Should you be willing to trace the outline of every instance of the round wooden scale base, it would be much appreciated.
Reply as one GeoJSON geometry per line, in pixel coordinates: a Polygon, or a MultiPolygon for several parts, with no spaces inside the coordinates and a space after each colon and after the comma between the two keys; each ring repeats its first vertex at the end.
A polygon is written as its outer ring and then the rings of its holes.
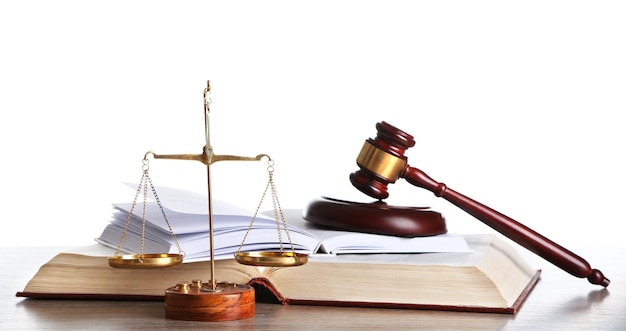
{"type": "Polygon", "coordinates": [[[194,321],[226,321],[243,319],[253,317],[255,313],[255,292],[253,287],[246,285],[227,283],[218,283],[215,290],[212,289],[210,284],[191,281],[191,283],[183,282],[167,289],[165,293],[165,316],[170,319],[194,321]]]}

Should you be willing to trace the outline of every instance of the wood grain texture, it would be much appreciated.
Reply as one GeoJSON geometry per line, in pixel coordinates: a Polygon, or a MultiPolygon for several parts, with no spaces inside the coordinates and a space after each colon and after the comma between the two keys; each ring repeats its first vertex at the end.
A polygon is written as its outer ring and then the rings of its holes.
{"type": "Polygon", "coordinates": [[[255,290],[250,286],[235,284],[218,284],[215,290],[208,291],[204,289],[211,289],[211,285],[205,282],[201,287],[199,281],[197,286],[192,286],[187,289],[181,289],[179,285],[173,286],[165,290],[165,317],[172,319],[194,321],[212,321],[210,322],[237,320],[253,317],[255,312],[255,290]]]}
{"type": "Polygon", "coordinates": [[[503,235],[547,260],[576,277],[587,278],[591,283],[607,287],[611,282],[599,269],[593,269],[586,260],[519,222],[448,187],[444,183],[436,181],[420,169],[410,166],[404,153],[407,149],[415,145],[413,136],[385,122],[376,123],[377,134],[375,139],[368,139],[357,159],[359,170],[350,174],[350,179],[354,187],[373,198],[384,199],[388,197],[387,185],[394,182],[399,178],[403,178],[412,185],[429,190],[437,196],[445,199],[503,235]]]}

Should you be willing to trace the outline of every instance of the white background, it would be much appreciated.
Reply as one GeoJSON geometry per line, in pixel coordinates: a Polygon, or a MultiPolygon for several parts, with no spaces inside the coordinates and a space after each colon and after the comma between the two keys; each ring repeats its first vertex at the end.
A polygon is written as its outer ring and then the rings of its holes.
{"type": "MultiPolygon", "coordinates": [[[[44,1],[3,1],[0,5],[0,67],[1,151],[0,194],[2,246],[63,246],[92,244],[110,219],[110,203],[133,200],[133,189],[123,189],[120,182],[137,182],[141,175],[141,160],[148,149],[162,154],[200,153],[204,144],[202,93],[208,79],[212,82],[211,141],[217,154],[254,155],[267,152],[275,161],[275,179],[282,208],[304,208],[310,200],[322,195],[367,202],[371,200],[352,187],[347,176],[357,169],[354,161],[364,140],[375,135],[375,123],[384,120],[413,135],[418,143],[406,153],[412,166],[418,167],[437,180],[521,222],[565,246],[623,244],[626,161],[624,157],[626,94],[626,4],[618,1],[44,1]]],[[[224,162],[212,166],[214,197],[254,210],[267,180],[264,162],[224,162]]],[[[402,181],[390,186],[389,204],[430,206],[446,215],[450,232],[466,233],[494,231],[431,193],[402,181]]],[[[154,184],[206,192],[206,170],[200,162],[152,160],[150,171],[154,184]]]]}

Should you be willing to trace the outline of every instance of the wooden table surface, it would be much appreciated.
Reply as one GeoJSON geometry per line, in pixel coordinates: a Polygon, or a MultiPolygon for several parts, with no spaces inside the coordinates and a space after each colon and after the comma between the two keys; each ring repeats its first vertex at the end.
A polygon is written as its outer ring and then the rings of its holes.
{"type": "Polygon", "coordinates": [[[516,315],[481,313],[468,313],[390,309],[320,307],[257,303],[255,317],[247,319],[223,322],[198,322],[171,320],[164,317],[163,302],[95,301],[65,300],[41,300],[18,298],[14,293],[21,291],[40,266],[64,248],[20,248],[2,248],[4,266],[1,270],[3,299],[0,305],[0,330],[188,330],[213,328],[247,330],[295,330],[390,329],[461,330],[626,330],[626,248],[583,248],[573,251],[587,260],[593,267],[601,270],[612,282],[606,289],[570,275],[519,247],[518,249],[530,264],[542,270],[542,278],[516,315]]]}

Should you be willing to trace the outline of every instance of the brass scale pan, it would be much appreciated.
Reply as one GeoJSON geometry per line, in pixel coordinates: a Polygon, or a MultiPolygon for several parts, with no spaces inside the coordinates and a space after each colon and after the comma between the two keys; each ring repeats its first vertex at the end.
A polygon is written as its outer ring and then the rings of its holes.
{"type": "Polygon", "coordinates": [[[143,254],[121,255],[112,256],[108,258],[109,265],[112,267],[121,268],[151,268],[175,266],[183,262],[183,254],[170,254],[158,253],[156,254],[143,254]]]}
{"type": "MultiPolygon", "coordinates": [[[[308,259],[308,255],[294,252],[286,252],[281,250],[280,252],[262,251],[264,252],[243,252],[237,251],[234,258],[241,264],[256,266],[271,266],[280,267],[297,266],[305,264],[308,259]]],[[[110,267],[125,268],[151,268],[175,266],[183,262],[183,254],[168,254],[164,253],[150,254],[142,254],[122,255],[116,255],[108,258],[110,267]]],[[[207,93],[210,92],[210,82],[207,82],[207,89],[205,89],[205,132],[207,140],[202,155],[158,155],[150,151],[144,156],[144,160],[147,160],[147,155],[151,154],[156,158],[165,158],[195,160],[200,161],[208,166],[212,163],[221,160],[259,160],[266,156],[271,162],[271,158],[267,155],[261,154],[254,157],[246,157],[223,155],[207,155],[207,150],[212,151],[210,147],[209,137],[208,116],[209,112],[207,100],[207,93]]],[[[145,170],[147,176],[147,167],[145,170]]]]}
{"type": "MultiPolygon", "coordinates": [[[[280,267],[299,266],[307,263],[308,259],[308,255],[300,253],[290,252],[272,252],[241,252],[235,253],[235,258],[240,264],[255,266],[280,267]]],[[[109,266],[119,268],[134,268],[138,269],[145,268],[154,268],[175,266],[183,262],[183,254],[159,254],[143,254],[119,255],[108,258],[109,266]]]]}

